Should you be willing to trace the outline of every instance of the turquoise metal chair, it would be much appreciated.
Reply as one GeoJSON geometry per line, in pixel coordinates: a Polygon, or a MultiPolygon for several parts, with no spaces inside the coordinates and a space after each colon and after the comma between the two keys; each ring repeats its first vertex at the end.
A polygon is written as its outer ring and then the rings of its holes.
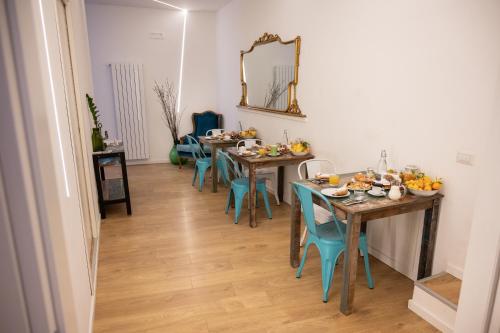
{"type": "MultiPolygon", "coordinates": [[[[228,214],[231,203],[232,196],[234,196],[235,204],[235,212],[234,223],[237,225],[245,195],[249,192],[249,179],[242,174],[238,165],[227,153],[219,152],[221,162],[222,174],[229,179],[229,175],[232,174],[233,178],[227,200],[225,212],[228,214]]],[[[272,214],[268,196],[266,186],[265,179],[256,179],[256,196],[255,200],[257,200],[258,193],[261,193],[263,198],[268,218],[272,220],[272,214]]]]}
{"type": "MultiPolygon", "coordinates": [[[[190,147],[193,159],[195,160],[195,167],[193,179],[192,184],[194,187],[196,180],[197,176],[199,176],[199,186],[198,188],[201,193],[204,182],[205,174],[207,169],[211,167],[212,158],[216,158],[218,157],[207,157],[204,151],[198,141],[193,137],[189,135],[186,135],[186,138],[190,147]]],[[[218,169],[222,172],[222,167],[221,160],[217,159],[217,165],[218,169]]]]}
{"type": "MultiPolygon", "coordinates": [[[[328,302],[328,295],[333,277],[336,263],[340,254],[344,251],[346,246],[345,241],[346,226],[338,221],[331,205],[327,198],[319,192],[299,183],[294,183],[293,188],[301,203],[304,217],[309,234],[304,249],[304,253],[299,267],[296,274],[297,279],[301,277],[310,244],[315,244],[319,251],[321,259],[322,271],[323,302],[328,302]],[[316,224],[315,221],[313,203],[313,195],[321,199],[326,205],[331,214],[330,222],[322,224],[316,224]]],[[[359,246],[359,250],[364,254],[364,264],[369,288],[373,289],[374,285],[370,270],[366,237],[365,233],[360,233],[359,246]]]]}

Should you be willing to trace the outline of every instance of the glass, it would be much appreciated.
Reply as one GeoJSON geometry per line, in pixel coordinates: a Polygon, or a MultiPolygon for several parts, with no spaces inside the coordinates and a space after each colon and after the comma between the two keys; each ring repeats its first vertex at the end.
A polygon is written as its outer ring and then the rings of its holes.
{"type": "Polygon", "coordinates": [[[338,186],[340,182],[340,178],[339,175],[335,174],[331,174],[329,177],[329,184],[333,186],[338,186]]]}
{"type": "Polygon", "coordinates": [[[354,191],[353,200],[358,201],[360,201],[364,199],[365,197],[365,192],[362,190],[356,190],[354,191]]]}

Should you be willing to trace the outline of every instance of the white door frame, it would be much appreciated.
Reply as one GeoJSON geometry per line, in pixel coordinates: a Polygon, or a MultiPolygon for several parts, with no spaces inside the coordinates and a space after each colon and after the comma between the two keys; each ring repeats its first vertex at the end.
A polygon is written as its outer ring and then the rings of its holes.
{"type": "MultiPolygon", "coordinates": [[[[11,52],[11,63],[4,66],[12,72],[5,82],[9,98],[16,103],[1,112],[1,143],[2,179],[9,209],[9,221],[14,221],[12,236],[15,242],[21,280],[29,279],[31,283],[23,283],[23,290],[26,294],[27,306],[32,332],[87,332],[92,330],[93,304],[95,299],[89,290],[88,269],[84,255],[84,241],[75,225],[79,218],[79,201],[76,197],[77,189],[74,166],[72,160],[67,120],[62,112],[65,104],[59,54],[56,50],[58,46],[55,0],[0,0],[4,5],[7,19],[1,18],[1,49],[11,52]],[[8,35],[12,45],[8,45],[4,35],[8,35]]],[[[74,0],[71,5],[83,8],[83,0],[74,0]]],[[[9,60],[2,54],[0,66],[9,60]]]]}

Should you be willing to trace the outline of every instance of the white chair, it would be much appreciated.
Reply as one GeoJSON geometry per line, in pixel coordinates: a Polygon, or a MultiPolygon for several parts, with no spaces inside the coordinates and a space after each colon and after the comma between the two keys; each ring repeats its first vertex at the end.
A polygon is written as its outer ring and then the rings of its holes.
{"type": "MultiPolygon", "coordinates": [[[[335,173],[334,165],[332,161],[325,159],[312,159],[301,162],[298,167],[298,175],[301,180],[308,178],[314,177],[318,173],[335,173]]],[[[318,205],[314,204],[313,208],[316,220],[319,224],[323,224],[329,222],[330,212],[318,205]]],[[[300,242],[301,248],[304,244],[307,236],[307,226],[306,226],[302,235],[300,242]]]]}
{"type": "Polygon", "coordinates": [[[211,129],[207,131],[205,136],[209,136],[212,135],[213,134],[220,135],[218,134],[223,134],[225,133],[225,129],[211,129]],[[209,133],[211,134],[209,135],[209,133]]]}
{"type": "MultiPolygon", "coordinates": [[[[277,179],[278,179],[277,173],[278,171],[277,167],[272,167],[268,168],[260,168],[256,170],[256,177],[259,179],[266,179],[270,181],[272,185],[272,187],[276,201],[277,205],[280,205],[280,202],[278,194],[278,183],[277,179]]],[[[245,139],[239,141],[236,146],[236,149],[239,150],[240,145],[243,144],[245,145],[245,148],[250,149],[257,144],[262,145],[262,140],[258,139],[245,139]]],[[[245,170],[245,175],[248,176],[248,170],[245,170]]]]}

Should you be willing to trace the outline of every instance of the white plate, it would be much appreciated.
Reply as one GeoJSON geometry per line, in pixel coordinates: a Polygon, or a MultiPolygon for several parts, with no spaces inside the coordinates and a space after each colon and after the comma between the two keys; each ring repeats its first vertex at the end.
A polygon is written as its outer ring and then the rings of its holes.
{"type": "Polygon", "coordinates": [[[342,198],[349,197],[350,195],[349,191],[347,194],[339,196],[335,195],[335,194],[338,190],[338,188],[327,188],[321,190],[321,193],[327,196],[335,198],[342,198]]]}
{"type": "Polygon", "coordinates": [[[277,155],[272,155],[269,153],[268,152],[267,156],[272,157],[277,157],[281,155],[282,154],[278,152],[277,155]]]}
{"type": "Polygon", "coordinates": [[[379,192],[380,193],[376,193],[372,190],[369,190],[367,193],[373,196],[378,197],[382,197],[386,196],[386,195],[385,191],[379,192]]]}
{"type": "Polygon", "coordinates": [[[238,153],[240,156],[246,157],[249,157],[257,155],[257,153],[253,152],[249,153],[251,154],[246,153],[248,154],[238,153]]]}

